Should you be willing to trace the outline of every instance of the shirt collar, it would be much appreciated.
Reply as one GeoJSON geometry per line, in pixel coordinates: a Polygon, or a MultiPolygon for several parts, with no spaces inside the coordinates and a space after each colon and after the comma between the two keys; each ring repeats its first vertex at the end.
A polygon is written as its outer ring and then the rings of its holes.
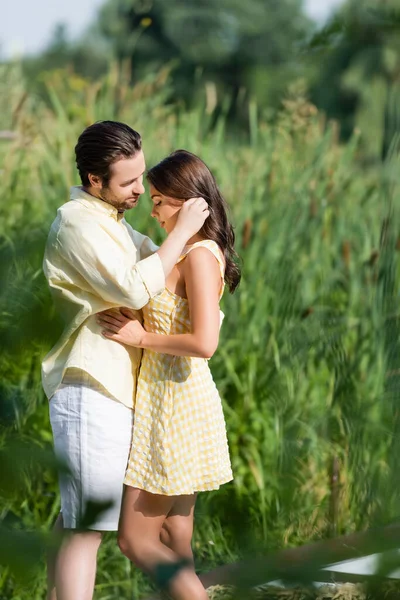
{"type": "Polygon", "coordinates": [[[119,221],[124,217],[124,213],[120,213],[116,208],[104,201],[84,191],[82,187],[78,186],[75,186],[70,188],[70,199],[78,202],[82,205],[86,207],[108,215],[114,219],[114,220],[119,221]]]}

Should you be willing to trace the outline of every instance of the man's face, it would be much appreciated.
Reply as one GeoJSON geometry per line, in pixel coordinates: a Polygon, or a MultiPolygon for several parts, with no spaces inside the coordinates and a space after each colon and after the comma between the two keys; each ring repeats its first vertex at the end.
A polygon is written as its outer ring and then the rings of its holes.
{"type": "Polygon", "coordinates": [[[143,152],[141,151],[131,158],[122,158],[111,165],[110,170],[110,178],[107,186],[100,185],[100,189],[96,189],[100,198],[109,204],[113,206],[120,212],[133,208],[137,205],[140,195],[144,193],[143,178],[146,166],[143,152]]]}

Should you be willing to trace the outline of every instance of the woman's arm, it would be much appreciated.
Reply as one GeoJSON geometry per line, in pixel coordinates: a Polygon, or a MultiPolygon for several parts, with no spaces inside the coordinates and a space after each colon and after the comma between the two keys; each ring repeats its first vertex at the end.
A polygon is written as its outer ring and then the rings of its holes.
{"type": "Polygon", "coordinates": [[[61,221],[58,232],[52,229],[46,248],[44,263],[45,273],[50,282],[51,287],[57,287],[58,271],[54,264],[55,253],[62,256],[67,268],[77,271],[84,281],[88,291],[93,293],[114,306],[126,306],[132,309],[141,309],[151,298],[164,289],[166,276],[171,272],[186,243],[200,228],[209,214],[206,201],[202,198],[193,198],[185,202],[179,213],[177,224],[158,250],[154,254],[135,263],[135,255],[125,251],[118,245],[110,234],[98,222],[81,217],[79,212],[61,221]]]}
{"type": "Polygon", "coordinates": [[[99,322],[107,328],[103,335],[118,342],[172,355],[210,358],[214,353],[218,345],[220,324],[219,301],[219,295],[221,287],[221,277],[218,262],[211,252],[205,248],[200,247],[192,250],[185,259],[183,272],[189,306],[191,325],[191,332],[186,334],[166,335],[146,332],[138,321],[131,320],[122,315],[118,316],[113,310],[99,315],[99,322]]]}
{"type": "Polygon", "coordinates": [[[183,356],[193,356],[209,358],[213,355],[218,346],[220,325],[219,302],[219,295],[221,287],[221,276],[217,260],[211,252],[205,248],[200,247],[192,250],[186,257],[184,267],[184,275],[186,290],[189,306],[191,325],[191,333],[172,335],[164,335],[145,332],[140,347],[159,352],[183,356]]]}

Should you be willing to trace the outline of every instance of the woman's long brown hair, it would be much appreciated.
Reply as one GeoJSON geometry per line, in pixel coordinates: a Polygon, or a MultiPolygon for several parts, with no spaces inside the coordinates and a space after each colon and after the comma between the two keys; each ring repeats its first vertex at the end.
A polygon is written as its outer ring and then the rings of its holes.
{"type": "Polygon", "coordinates": [[[237,263],[238,256],[234,248],[235,235],[227,215],[228,207],[218,188],[214,177],[208,167],[199,157],[185,150],[177,150],[148,171],[147,179],[161,194],[179,200],[187,200],[193,197],[203,197],[208,203],[210,214],[199,233],[206,239],[214,240],[223,252],[225,260],[225,274],[224,278],[230,292],[233,293],[239,284],[241,276],[240,269],[237,263]]]}

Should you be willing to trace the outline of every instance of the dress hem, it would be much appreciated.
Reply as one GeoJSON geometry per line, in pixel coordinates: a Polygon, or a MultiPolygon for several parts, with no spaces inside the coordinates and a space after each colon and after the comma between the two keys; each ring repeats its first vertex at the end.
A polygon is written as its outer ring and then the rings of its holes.
{"type": "Polygon", "coordinates": [[[230,478],[223,479],[217,483],[218,482],[211,482],[207,484],[204,484],[195,488],[191,488],[190,490],[180,491],[164,490],[151,486],[146,486],[142,484],[135,484],[131,482],[124,480],[124,485],[152,493],[157,495],[172,496],[191,495],[200,492],[213,491],[218,490],[220,486],[233,481],[233,476],[228,477],[230,478]]]}

